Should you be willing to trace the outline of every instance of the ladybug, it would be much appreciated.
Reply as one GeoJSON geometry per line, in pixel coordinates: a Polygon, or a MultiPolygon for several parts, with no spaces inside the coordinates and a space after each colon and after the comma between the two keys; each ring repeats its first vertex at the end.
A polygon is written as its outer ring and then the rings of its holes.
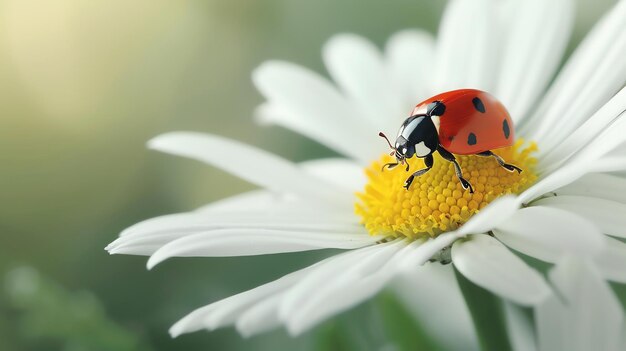
{"type": "Polygon", "coordinates": [[[416,171],[407,178],[403,187],[408,190],[415,177],[421,176],[431,169],[434,161],[433,154],[436,150],[446,160],[454,164],[456,174],[463,188],[473,193],[472,185],[463,177],[462,171],[454,155],[475,155],[494,158],[506,171],[522,173],[521,169],[504,161],[500,156],[495,154],[490,150],[514,145],[513,123],[508,112],[501,102],[487,92],[473,89],[461,89],[442,93],[432,97],[416,105],[409,117],[401,124],[394,147],[384,133],[380,132],[379,136],[385,138],[392,149],[390,155],[395,156],[396,162],[384,164],[383,168],[392,169],[401,164],[406,164],[406,172],[410,169],[406,160],[414,156],[424,159],[426,168],[416,171]]]}

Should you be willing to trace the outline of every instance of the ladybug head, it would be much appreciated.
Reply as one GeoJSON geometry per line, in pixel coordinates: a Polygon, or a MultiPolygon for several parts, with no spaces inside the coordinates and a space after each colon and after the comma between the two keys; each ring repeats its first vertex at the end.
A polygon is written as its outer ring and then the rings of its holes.
{"type": "Polygon", "coordinates": [[[400,128],[394,147],[382,132],[378,135],[385,138],[392,149],[391,156],[396,156],[397,163],[390,163],[385,165],[386,167],[393,168],[399,164],[404,164],[406,160],[414,156],[421,158],[425,157],[436,151],[439,143],[437,130],[430,116],[424,115],[415,115],[406,119],[400,128]]]}
{"type": "MultiPolygon", "coordinates": [[[[389,146],[393,150],[388,154],[391,156],[395,156],[397,162],[388,163],[382,166],[383,171],[385,167],[392,169],[400,164],[404,165],[406,161],[407,155],[410,151],[402,145],[399,145],[396,140],[396,148],[391,144],[389,140],[383,132],[379,132],[379,136],[384,138],[387,142],[389,146]]],[[[409,165],[410,164],[406,163],[406,170],[409,171],[409,165]]]]}

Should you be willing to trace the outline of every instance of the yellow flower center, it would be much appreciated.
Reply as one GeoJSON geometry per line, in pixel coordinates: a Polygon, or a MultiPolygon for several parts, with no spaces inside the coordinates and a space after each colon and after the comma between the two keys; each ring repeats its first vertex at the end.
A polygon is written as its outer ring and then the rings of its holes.
{"type": "Polygon", "coordinates": [[[407,191],[403,186],[405,180],[412,172],[425,167],[423,160],[415,157],[408,160],[411,170],[405,173],[405,166],[399,166],[394,169],[381,171],[382,164],[394,161],[389,155],[385,155],[365,169],[368,182],[363,192],[357,194],[359,200],[356,204],[356,213],[362,218],[362,222],[371,235],[383,234],[414,239],[428,236],[433,237],[443,232],[456,229],[493,200],[505,194],[518,194],[529,187],[537,178],[534,169],[537,160],[530,155],[537,150],[536,144],[525,145],[522,140],[518,140],[514,146],[495,150],[494,153],[504,158],[505,162],[512,164],[522,169],[522,173],[507,171],[498,164],[495,158],[474,155],[456,156],[465,177],[475,189],[473,194],[462,188],[452,163],[445,160],[436,152],[432,169],[415,179],[407,191]]]}

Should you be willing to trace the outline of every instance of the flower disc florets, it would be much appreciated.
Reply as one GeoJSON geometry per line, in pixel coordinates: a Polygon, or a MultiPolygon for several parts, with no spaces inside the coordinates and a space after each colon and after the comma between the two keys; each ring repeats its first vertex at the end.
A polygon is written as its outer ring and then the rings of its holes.
{"type": "Polygon", "coordinates": [[[463,188],[455,174],[453,165],[436,154],[433,168],[423,175],[415,179],[408,191],[402,187],[404,180],[414,171],[425,167],[422,159],[414,158],[407,160],[412,171],[406,173],[403,167],[381,171],[382,165],[393,160],[387,154],[375,161],[365,170],[368,182],[363,192],[357,194],[359,200],[356,205],[356,213],[362,218],[362,222],[372,235],[382,234],[415,239],[427,236],[433,237],[443,232],[456,229],[493,200],[505,194],[519,194],[533,184],[537,178],[534,169],[536,159],[530,155],[537,149],[534,143],[528,145],[519,139],[515,146],[494,150],[494,152],[522,169],[522,173],[506,171],[493,158],[473,155],[463,156],[456,155],[464,175],[474,188],[473,194],[463,188]]]}

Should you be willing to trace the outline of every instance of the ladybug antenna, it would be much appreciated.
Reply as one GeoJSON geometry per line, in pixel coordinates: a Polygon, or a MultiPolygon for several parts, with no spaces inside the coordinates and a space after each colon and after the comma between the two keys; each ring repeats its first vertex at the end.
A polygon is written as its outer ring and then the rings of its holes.
{"type": "Polygon", "coordinates": [[[407,162],[406,158],[403,158],[399,160],[399,163],[403,165],[407,164],[406,165],[406,167],[405,171],[409,172],[410,165],[408,161],[407,162]]]}
{"type": "MultiPolygon", "coordinates": [[[[378,135],[386,140],[389,146],[389,147],[395,151],[396,150],[392,145],[389,140],[383,132],[379,132],[379,134],[378,135]]],[[[394,152],[390,153],[391,156],[395,155],[394,154],[394,152]]]]}

